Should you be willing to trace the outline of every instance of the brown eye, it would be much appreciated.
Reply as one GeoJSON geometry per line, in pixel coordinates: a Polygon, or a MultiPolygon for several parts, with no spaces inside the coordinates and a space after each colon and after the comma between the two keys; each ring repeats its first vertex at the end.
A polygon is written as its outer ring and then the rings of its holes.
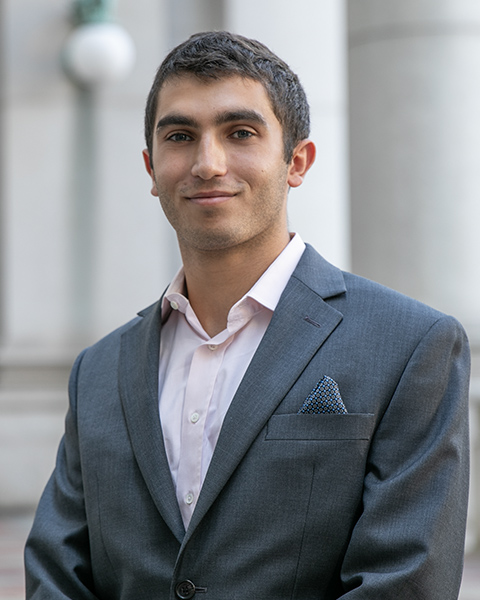
{"type": "Polygon", "coordinates": [[[190,141],[192,138],[188,135],[184,133],[174,133],[167,138],[169,141],[178,142],[190,141]]]}
{"type": "Polygon", "coordinates": [[[248,139],[248,138],[253,136],[253,133],[247,130],[239,130],[235,132],[231,135],[236,139],[248,139]]]}

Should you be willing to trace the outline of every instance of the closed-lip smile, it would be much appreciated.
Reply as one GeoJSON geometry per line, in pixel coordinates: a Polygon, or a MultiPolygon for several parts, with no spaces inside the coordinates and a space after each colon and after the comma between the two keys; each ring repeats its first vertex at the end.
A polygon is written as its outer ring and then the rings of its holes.
{"type": "Polygon", "coordinates": [[[192,201],[193,203],[205,205],[206,204],[216,204],[227,201],[236,195],[237,193],[220,190],[213,190],[200,192],[195,193],[190,196],[186,196],[188,200],[192,201]]]}

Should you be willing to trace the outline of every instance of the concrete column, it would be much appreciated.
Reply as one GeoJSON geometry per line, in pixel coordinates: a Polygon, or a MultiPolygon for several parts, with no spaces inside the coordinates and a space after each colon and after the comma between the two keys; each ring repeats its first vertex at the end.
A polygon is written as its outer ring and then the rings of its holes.
{"type": "Polygon", "coordinates": [[[406,293],[459,318],[466,327],[472,342],[473,375],[472,384],[472,442],[473,456],[471,508],[469,516],[468,548],[476,546],[480,531],[478,453],[477,437],[480,395],[480,110],[480,3],[474,0],[348,0],[350,142],[352,231],[352,258],[354,271],[406,293]]]}
{"type": "Polygon", "coordinates": [[[311,108],[312,120],[312,138],[317,146],[317,160],[302,186],[290,191],[289,212],[291,229],[298,232],[329,260],[344,268],[348,268],[350,263],[347,158],[346,135],[346,97],[345,8],[343,0],[276,0],[225,0],[225,22],[227,29],[263,42],[287,62],[299,76],[305,88],[311,108]]]}
{"type": "Polygon", "coordinates": [[[53,466],[67,405],[67,377],[77,350],[126,321],[158,298],[178,264],[173,235],[155,198],[150,195],[150,184],[142,162],[144,103],[156,69],[168,47],[166,0],[118,0],[117,19],[132,35],[137,49],[137,65],[126,81],[103,88],[85,99],[65,76],[61,68],[62,47],[71,27],[70,17],[73,1],[57,0],[4,0],[2,4],[2,150],[2,267],[0,271],[0,301],[2,328],[0,338],[0,510],[34,506],[53,466]]]}
{"type": "Polygon", "coordinates": [[[170,26],[168,30],[168,44],[170,49],[187,39],[191,35],[198,32],[214,30],[222,30],[225,28],[224,19],[224,0],[188,0],[168,0],[168,17],[170,26]]]}
{"type": "Polygon", "coordinates": [[[480,325],[480,237],[478,230],[480,219],[480,110],[480,4],[475,0],[350,0],[348,4],[352,237],[353,270],[391,286],[459,317],[473,333],[480,325]]]}

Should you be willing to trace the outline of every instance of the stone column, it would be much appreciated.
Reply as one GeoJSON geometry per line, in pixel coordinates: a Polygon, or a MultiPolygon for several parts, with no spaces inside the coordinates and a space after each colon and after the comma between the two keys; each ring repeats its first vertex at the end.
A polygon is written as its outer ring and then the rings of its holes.
{"type": "MultiPolygon", "coordinates": [[[[479,398],[480,284],[480,109],[480,3],[474,0],[348,0],[352,245],[353,270],[423,301],[459,318],[467,328],[473,348],[472,406],[476,416],[476,402],[479,398]]],[[[479,521],[476,509],[476,494],[472,494],[468,546],[475,546],[479,521]]]]}
{"type": "Polygon", "coordinates": [[[198,32],[214,30],[221,30],[225,28],[224,19],[224,0],[188,0],[168,0],[168,18],[169,22],[168,35],[169,50],[185,40],[191,35],[198,32]]]}
{"type": "Polygon", "coordinates": [[[137,311],[157,300],[178,264],[175,240],[156,200],[150,194],[150,182],[142,164],[144,103],[156,69],[168,46],[165,0],[119,0],[116,17],[133,37],[137,53],[137,64],[127,80],[95,91],[85,103],[85,98],[66,77],[61,67],[61,52],[72,25],[70,20],[73,0],[3,0],[2,5],[2,124],[2,262],[0,288],[1,323],[0,342],[0,510],[34,506],[53,466],[67,405],[67,379],[74,357],[80,349],[136,315],[137,311]]]}
{"type": "Polygon", "coordinates": [[[348,5],[352,230],[352,256],[354,270],[393,287],[457,316],[471,329],[480,324],[480,236],[477,231],[480,220],[480,70],[480,4],[473,0],[414,0],[399,2],[392,0],[350,0],[348,5]]]}
{"type": "Polygon", "coordinates": [[[344,268],[348,268],[350,261],[347,156],[346,123],[346,54],[345,5],[344,0],[261,0],[225,0],[225,22],[227,29],[263,42],[287,62],[298,75],[305,88],[311,108],[312,124],[311,136],[317,147],[317,159],[301,187],[290,191],[289,204],[290,229],[299,232],[304,240],[311,243],[327,259],[344,268]]]}

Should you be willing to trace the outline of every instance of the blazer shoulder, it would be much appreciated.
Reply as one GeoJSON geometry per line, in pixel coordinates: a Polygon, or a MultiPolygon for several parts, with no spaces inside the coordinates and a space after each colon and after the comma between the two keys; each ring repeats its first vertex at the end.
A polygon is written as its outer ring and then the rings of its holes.
{"type": "Polygon", "coordinates": [[[307,244],[307,248],[294,275],[323,298],[329,304],[342,313],[344,319],[348,321],[349,317],[360,325],[376,329],[382,325],[393,332],[398,327],[406,332],[410,330],[423,334],[439,321],[447,329],[465,334],[462,326],[455,318],[389,287],[350,272],[342,270],[326,261],[316,250],[307,244]]]}
{"type": "Polygon", "coordinates": [[[126,323],[122,325],[106,335],[96,342],[82,351],[79,357],[81,359],[96,360],[100,357],[110,356],[116,354],[120,346],[122,337],[129,332],[140,325],[148,327],[159,315],[160,305],[160,301],[158,301],[139,312],[136,316],[126,323]]]}
{"type": "Polygon", "coordinates": [[[366,302],[372,303],[377,306],[383,304],[387,306],[395,306],[402,307],[413,314],[417,314],[423,317],[429,316],[435,320],[441,319],[449,316],[439,310],[432,307],[420,301],[377,282],[346,271],[342,271],[348,293],[355,298],[362,296],[366,302]]]}
{"type": "Polygon", "coordinates": [[[347,290],[341,306],[336,307],[345,314],[355,315],[361,320],[368,320],[377,326],[381,324],[394,335],[405,337],[409,334],[422,337],[435,327],[436,332],[451,338],[463,340],[468,345],[468,341],[466,333],[461,323],[453,316],[444,313],[422,302],[383,285],[351,273],[344,272],[344,276],[347,290]]]}

